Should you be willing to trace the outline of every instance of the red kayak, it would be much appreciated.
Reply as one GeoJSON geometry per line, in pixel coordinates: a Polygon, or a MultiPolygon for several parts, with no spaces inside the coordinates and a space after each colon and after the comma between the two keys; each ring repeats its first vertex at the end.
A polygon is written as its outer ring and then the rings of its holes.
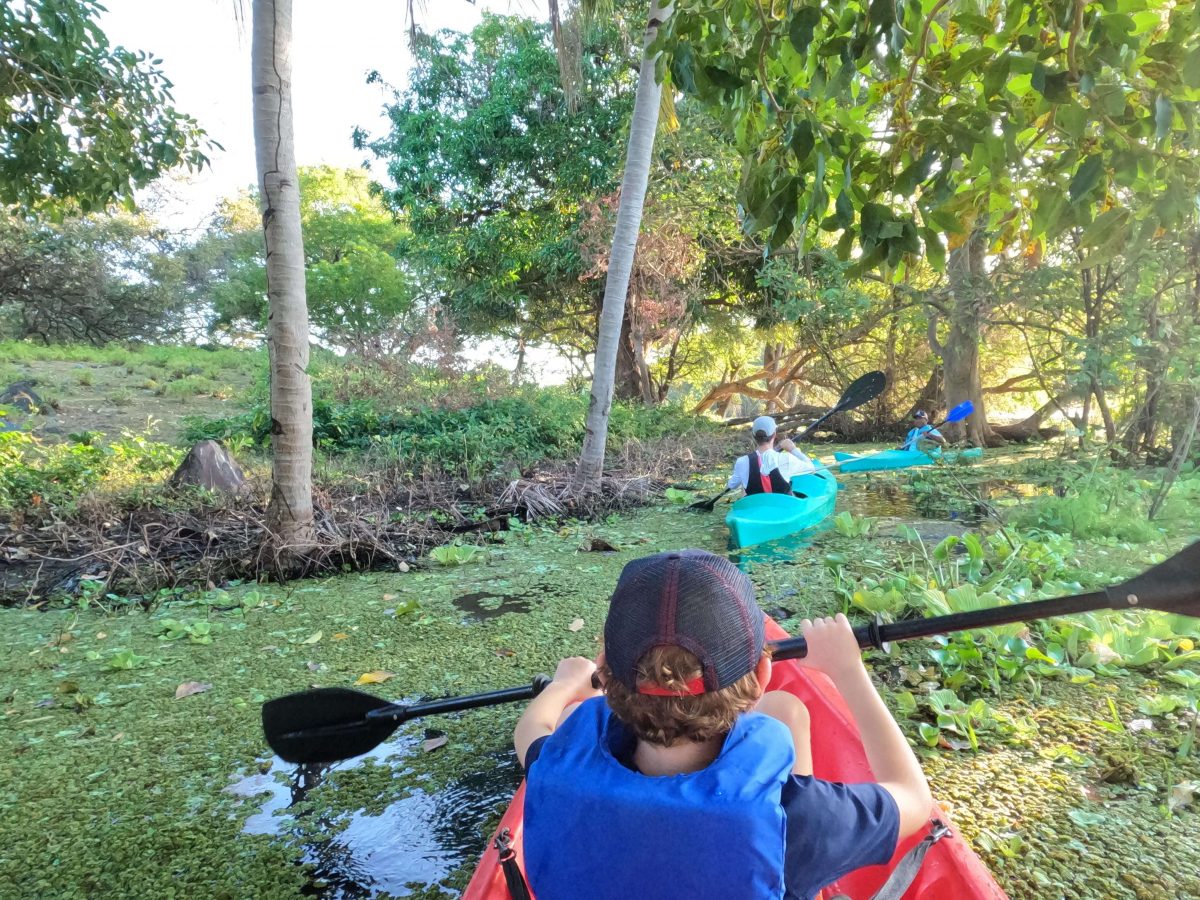
{"type": "MultiPolygon", "coordinates": [[[[807,705],[812,723],[812,744],[815,775],[828,781],[863,782],[873,779],[858,733],[849,712],[830,680],[820,673],[799,667],[793,660],[775,663],[769,690],[788,690],[807,705]]],[[[915,879],[903,896],[907,900],[970,900],[976,898],[1003,900],[1006,896],[977,855],[969,847],[936,803],[930,816],[949,827],[948,833],[930,846],[915,879]]],[[[845,896],[853,900],[870,900],[905,854],[928,834],[930,827],[902,842],[889,865],[869,867],[849,874],[821,892],[823,897],[845,896]]],[[[463,900],[509,900],[510,896],[493,838],[463,896],[463,900]]],[[[522,821],[525,787],[522,783],[496,832],[508,829],[513,850],[523,869],[521,853],[522,821]]],[[[789,636],[774,621],[767,619],[767,640],[775,640],[789,636]]]]}

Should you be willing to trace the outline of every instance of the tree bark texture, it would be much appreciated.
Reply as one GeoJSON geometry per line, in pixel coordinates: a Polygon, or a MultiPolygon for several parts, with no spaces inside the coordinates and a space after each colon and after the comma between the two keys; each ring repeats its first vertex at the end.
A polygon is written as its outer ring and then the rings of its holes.
{"type": "Polygon", "coordinates": [[[951,252],[948,263],[951,303],[948,319],[949,331],[944,344],[933,347],[943,358],[945,397],[948,408],[970,399],[974,406],[973,414],[959,426],[966,440],[977,446],[993,445],[1000,442],[988,423],[979,370],[979,355],[983,324],[990,305],[991,293],[985,266],[986,237],[982,231],[976,229],[963,244],[951,252]]]}
{"type": "Polygon", "coordinates": [[[635,104],[631,121],[625,168],[600,321],[591,392],[583,446],[575,478],[575,489],[582,493],[598,492],[602,475],[617,358],[631,273],[641,221],[661,100],[662,86],[655,74],[656,58],[648,52],[660,25],[671,15],[671,0],[651,0],[635,104]]]}
{"type": "Polygon", "coordinates": [[[311,481],[313,444],[311,386],[307,370],[309,359],[309,334],[305,287],[305,263],[301,229],[299,186],[294,153],[291,78],[292,0],[253,0],[252,72],[254,132],[266,254],[268,306],[267,338],[269,353],[272,457],[272,492],[267,518],[278,555],[285,559],[301,555],[315,543],[311,481]]]}

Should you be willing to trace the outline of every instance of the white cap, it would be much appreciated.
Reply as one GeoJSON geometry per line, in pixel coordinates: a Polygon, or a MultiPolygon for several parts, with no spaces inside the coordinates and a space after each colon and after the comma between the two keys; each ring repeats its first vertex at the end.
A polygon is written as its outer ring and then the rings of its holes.
{"type": "Polygon", "coordinates": [[[775,420],[769,416],[760,416],[753,421],[752,426],[752,433],[763,432],[769,436],[775,434],[777,430],[777,426],[775,420]]]}

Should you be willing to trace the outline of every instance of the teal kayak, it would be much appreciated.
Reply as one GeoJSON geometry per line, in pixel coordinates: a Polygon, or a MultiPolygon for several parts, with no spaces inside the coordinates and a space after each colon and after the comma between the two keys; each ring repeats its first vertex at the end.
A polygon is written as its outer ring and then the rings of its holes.
{"type": "Polygon", "coordinates": [[[815,526],[831,514],[835,506],[838,482],[831,472],[797,475],[790,481],[795,495],[764,493],[748,495],[733,503],[726,518],[726,524],[730,532],[731,546],[736,548],[747,547],[789,535],[815,526]]]}
{"type": "Polygon", "coordinates": [[[939,449],[932,450],[928,453],[920,450],[887,450],[864,456],[841,452],[834,453],[836,460],[844,463],[839,467],[841,472],[858,472],[901,469],[916,466],[930,465],[941,458],[950,463],[960,459],[974,459],[982,456],[982,448],[968,448],[960,451],[948,451],[944,453],[939,449]]]}

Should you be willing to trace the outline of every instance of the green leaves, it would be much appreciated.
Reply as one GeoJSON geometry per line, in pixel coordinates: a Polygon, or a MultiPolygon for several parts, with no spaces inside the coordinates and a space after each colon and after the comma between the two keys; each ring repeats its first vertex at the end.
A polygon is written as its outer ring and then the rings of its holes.
{"type": "Polygon", "coordinates": [[[107,660],[107,668],[117,671],[130,670],[141,667],[148,661],[148,657],[139,655],[128,649],[124,649],[116,652],[107,660]]]}
{"type": "Polygon", "coordinates": [[[429,556],[436,562],[444,566],[455,566],[468,563],[485,552],[480,548],[473,545],[465,545],[450,544],[432,549],[429,556]]]}
{"type": "Polygon", "coordinates": [[[1104,170],[1104,158],[1099,155],[1093,155],[1088,157],[1081,163],[1071,180],[1068,192],[1069,199],[1074,204],[1090,194],[1097,185],[1104,170]]]}
{"type": "Polygon", "coordinates": [[[1182,67],[1181,76],[1184,83],[1189,87],[1195,89],[1200,89],[1200,47],[1196,47],[1189,52],[1182,67]]]}
{"type": "Polygon", "coordinates": [[[813,38],[815,28],[820,20],[821,12],[819,6],[801,6],[793,15],[789,27],[788,36],[794,50],[802,56],[806,55],[813,38]]]}
{"type": "Polygon", "coordinates": [[[1098,265],[1111,258],[1127,240],[1127,228],[1133,218],[1129,209],[1117,207],[1106,211],[1099,216],[1082,232],[1080,246],[1091,251],[1088,255],[1087,265],[1098,265]]]}
{"type": "Polygon", "coordinates": [[[805,119],[798,122],[793,126],[788,143],[798,163],[803,163],[807,161],[815,145],[814,129],[811,121],[805,119]]]}
{"type": "Polygon", "coordinates": [[[1034,89],[1041,93],[1045,98],[1053,103],[1066,103],[1072,101],[1069,83],[1069,73],[1064,71],[1053,71],[1038,62],[1034,67],[1031,79],[1031,83],[1034,89]]]}
{"type": "MultiPolygon", "coordinates": [[[[966,221],[989,232],[997,253],[1018,243],[1024,247],[1103,217],[1108,173],[1129,193],[1122,205],[1142,198],[1141,211],[1153,204],[1162,224],[1196,214],[1174,200],[1162,204],[1166,184],[1193,184],[1200,163],[1193,106],[1200,81],[1200,39],[1193,12],[1175,10],[1166,0],[1140,0],[1132,13],[1089,7],[1082,35],[1072,35],[1072,17],[1056,15],[1044,4],[1024,4],[1000,14],[976,5],[954,10],[949,25],[916,6],[845,0],[793,5],[787,20],[761,16],[755,3],[726,3],[717,17],[703,0],[678,0],[668,30],[684,36],[695,59],[733,71],[746,90],[705,100],[728,126],[745,161],[748,187],[754,170],[766,171],[773,185],[790,172],[804,177],[795,214],[803,241],[814,240],[814,227],[842,233],[837,252],[860,270],[879,265],[898,266],[908,256],[924,254],[936,265],[942,256],[938,234],[961,232],[966,221]],[[766,108],[760,94],[766,80],[780,109],[766,108]],[[887,39],[887,52],[876,57],[880,39],[887,39]]],[[[1093,249],[1120,245],[1121,233],[1142,225],[1140,211],[1135,218],[1106,217],[1089,236],[1093,249]]],[[[782,208],[760,202],[749,228],[781,237],[782,208]]]]}
{"type": "Polygon", "coordinates": [[[206,153],[214,146],[193,118],[175,110],[161,60],[111,46],[97,22],[102,7],[93,0],[33,0],[23,4],[0,4],[0,33],[4,38],[5,73],[0,82],[0,203],[59,214],[72,209],[89,212],[131,199],[134,191],[180,165],[194,172],[208,163],[206,153]]]}

